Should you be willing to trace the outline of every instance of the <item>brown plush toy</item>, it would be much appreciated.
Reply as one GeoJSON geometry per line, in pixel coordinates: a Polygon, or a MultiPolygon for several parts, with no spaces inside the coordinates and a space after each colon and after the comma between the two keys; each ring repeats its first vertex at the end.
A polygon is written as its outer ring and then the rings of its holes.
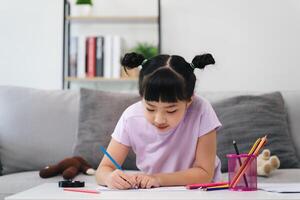
{"type": "Polygon", "coordinates": [[[95,171],[82,157],[76,156],[74,157],[67,158],[54,165],[46,166],[45,168],[40,170],[39,174],[41,178],[47,178],[55,176],[59,174],[62,174],[63,178],[69,180],[69,179],[73,179],[78,173],[82,172],[88,175],[92,175],[96,172],[95,171]]]}

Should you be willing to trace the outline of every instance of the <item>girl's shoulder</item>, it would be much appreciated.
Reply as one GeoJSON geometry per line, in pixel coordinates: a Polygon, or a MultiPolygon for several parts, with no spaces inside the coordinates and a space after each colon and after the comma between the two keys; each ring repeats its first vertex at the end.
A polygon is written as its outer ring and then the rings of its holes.
{"type": "Polygon", "coordinates": [[[139,101],[135,103],[126,108],[124,112],[123,113],[123,117],[127,118],[126,119],[134,117],[140,117],[142,116],[143,118],[143,108],[142,101],[139,101]]]}
{"type": "Polygon", "coordinates": [[[199,111],[199,110],[201,111],[202,109],[202,111],[206,109],[207,107],[211,107],[211,103],[205,98],[201,96],[197,95],[194,95],[192,106],[192,109],[190,110],[195,110],[199,111]]]}
{"type": "Polygon", "coordinates": [[[207,99],[203,97],[198,95],[194,95],[193,101],[191,105],[188,109],[188,116],[191,118],[195,118],[195,119],[207,114],[213,112],[213,108],[211,104],[207,99]]]}

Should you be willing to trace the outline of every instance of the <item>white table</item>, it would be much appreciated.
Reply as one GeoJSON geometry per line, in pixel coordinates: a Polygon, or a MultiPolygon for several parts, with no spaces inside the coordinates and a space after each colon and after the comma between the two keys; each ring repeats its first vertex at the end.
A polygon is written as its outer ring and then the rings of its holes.
{"type": "MultiPolygon", "coordinates": [[[[249,200],[247,199],[266,200],[280,200],[284,199],[289,200],[300,200],[300,193],[289,194],[273,193],[261,191],[247,192],[236,192],[227,190],[211,191],[190,190],[182,191],[138,191],[134,190],[120,191],[102,191],[101,193],[97,194],[82,193],[76,192],[63,191],[63,189],[58,187],[58,185],[54,183],[46,183],[30,189],[13,195],[5,198],[5,200],[84,200],[102,199],[107,200],[151,200],[155,199],[162,200],[197,200],[206,199],[210,200],[238,199],[249,200]]],[[[83,189],[94,189],[98,187],[95,185],[88,185],[83,189]]]]}

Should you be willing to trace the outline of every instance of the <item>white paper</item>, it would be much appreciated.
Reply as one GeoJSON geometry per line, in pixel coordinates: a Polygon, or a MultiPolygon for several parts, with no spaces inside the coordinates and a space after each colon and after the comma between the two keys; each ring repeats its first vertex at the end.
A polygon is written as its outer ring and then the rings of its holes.
{"type": "Polygon", "coordinates": [[[270,192],[287,193],[300,193],[300,183],[260,183],[259,185],[258,183],[258,188],[262,190],[270,192]]]}
{"type": "Polygon", "coordinates": [[[107,187],[103,186],[100,186],[96,188],[96,190],[101,192],[102,190],[102,192],[109,191],[128,191],[126,192],[130,191],[134,192],[138,191],[149,192],[159,192],[157,191],[161,192],[168,191],[166,192],[175,191],[184,191],[188,190],[183,186],[169,187],[162,187],[147,189],[135,189],[123,190],[111,189],[107,187]]]}

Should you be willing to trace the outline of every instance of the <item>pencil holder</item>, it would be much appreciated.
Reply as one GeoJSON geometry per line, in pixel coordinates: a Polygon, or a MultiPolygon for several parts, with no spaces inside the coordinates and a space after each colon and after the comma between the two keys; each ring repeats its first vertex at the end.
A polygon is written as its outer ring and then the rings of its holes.
{"type": "Polygon", "coordinates": [[[230,190],[239,191],[252,191],[257,190],[257,160],[255,155],[241,154],[240,155],[234,154],[227,154],[228,164],[228,174],[229,188],[230,190]]]}

